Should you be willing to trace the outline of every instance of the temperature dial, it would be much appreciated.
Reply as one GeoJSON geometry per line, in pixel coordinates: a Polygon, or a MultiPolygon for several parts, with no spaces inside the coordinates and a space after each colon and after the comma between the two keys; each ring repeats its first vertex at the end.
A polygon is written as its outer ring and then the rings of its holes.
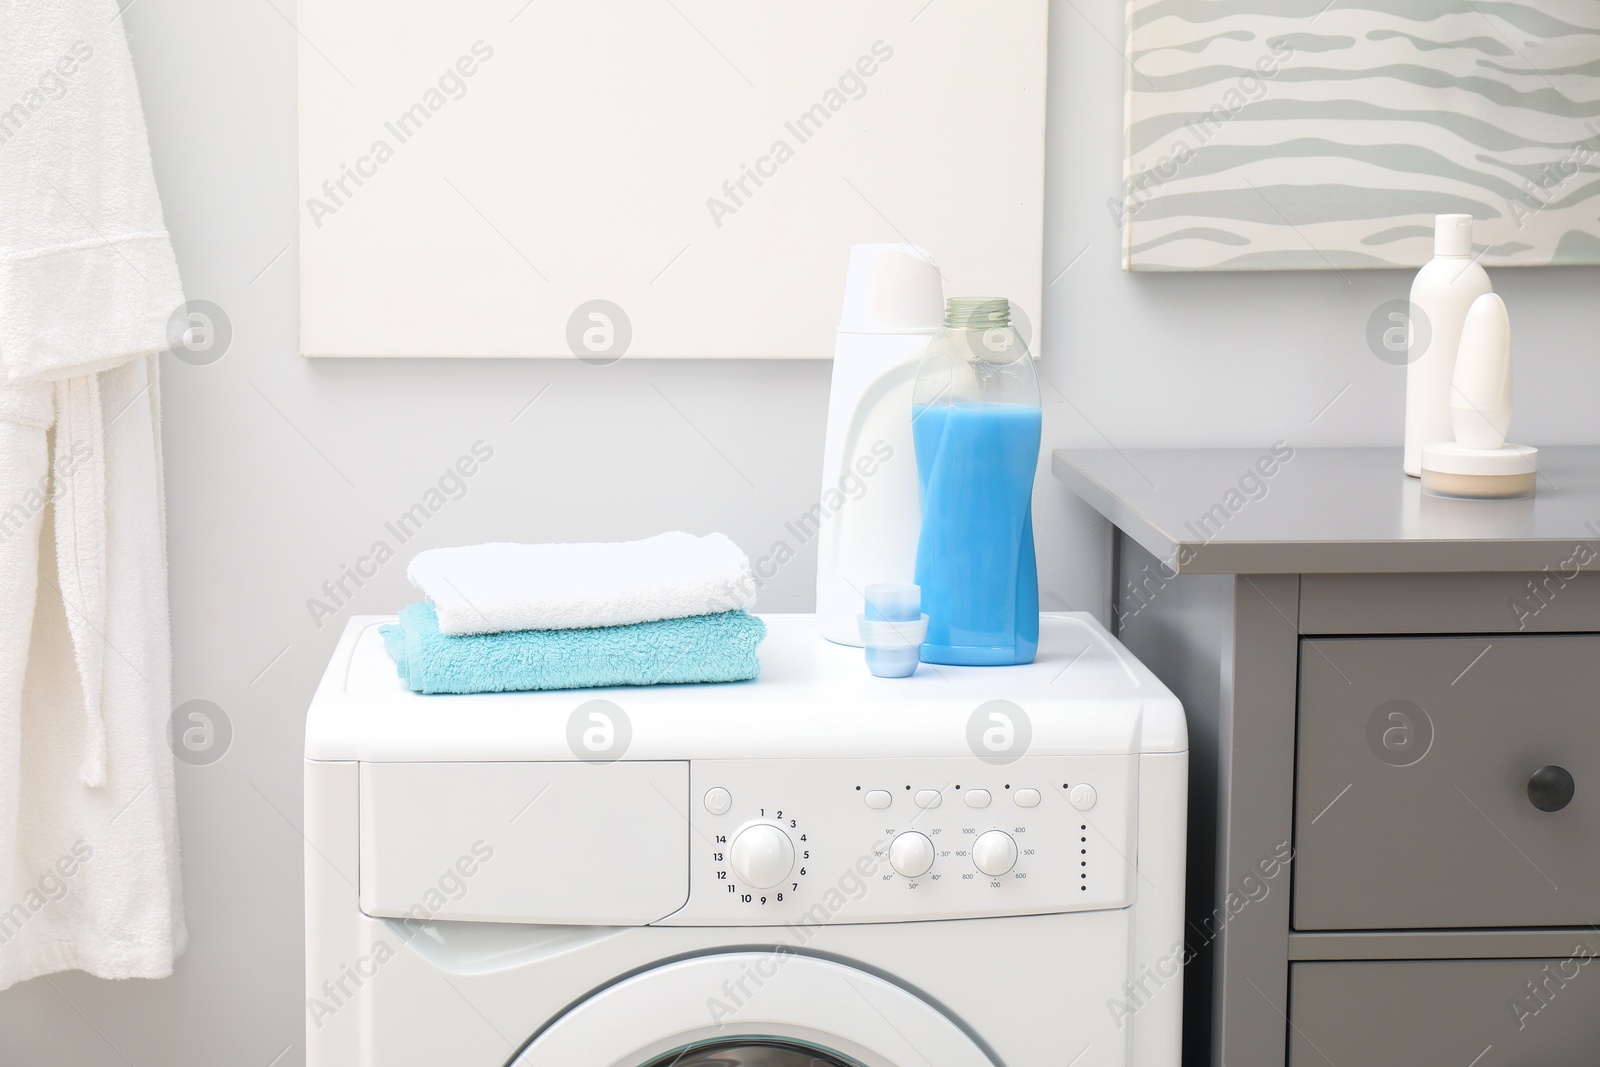
{"type": "Polygon", "coordinates": [[[758,823],[745,829],[734,839],[731,849],[731,864],[741,883],[755,889],[773,888],[786,880],[794,865],[795,851],[792,841],[782,829],[770,824],[758,823]]]}
{"type": "Polygon", "coordinates": [[[976,866],[982,873],[991,877],[998,877],[1010,871],[1015,865],[1018,855],[1017,847],[1012,837],[1003,831],[991,830],[979,836],[973,845],[972,856],[976,866]]]}
{"type": "Polygon", "coordinates": [[[903,877],[916,878],[927,873],[933,865],[935,853],[931,840],[924,833],[906,832],[895,836],[890,849],[890,863],[894,870],[903,877]]]}

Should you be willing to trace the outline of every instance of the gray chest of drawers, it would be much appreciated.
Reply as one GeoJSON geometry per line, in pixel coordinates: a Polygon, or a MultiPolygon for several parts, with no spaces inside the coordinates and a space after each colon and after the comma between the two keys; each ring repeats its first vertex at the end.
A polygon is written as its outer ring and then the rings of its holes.
{"type": "Polygon", "coordinates": [[[1600,448],[1545,448],[1538,494],[1532,501],[1467,502],[1428,497],[1400,471],[1399,449],[1299,449],[1057,451],[1055,475],[1114,524],[1114,615],[1116,632],[1183,699],[1190,718],[1192,783],[1185,1063],[1253,1067],[1506,1067],[1590,1067],[1600,1060],[1600,574],[1600,448]]]}

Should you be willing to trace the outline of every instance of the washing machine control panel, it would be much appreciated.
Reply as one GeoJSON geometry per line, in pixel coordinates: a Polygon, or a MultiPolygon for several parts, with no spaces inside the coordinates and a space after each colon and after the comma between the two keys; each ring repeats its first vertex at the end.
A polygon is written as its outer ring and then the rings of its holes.
{"type": "Polygon", "coordinates": [[[711,760],[690,762],[690,892],[686,905],[662,925],[765,925],[879,922],[1100,910],[1128,906],[1136,893],[1137,756],[1128,755],[1026,756],[1001,766],[966,758],[875,760],[711,760]]]}

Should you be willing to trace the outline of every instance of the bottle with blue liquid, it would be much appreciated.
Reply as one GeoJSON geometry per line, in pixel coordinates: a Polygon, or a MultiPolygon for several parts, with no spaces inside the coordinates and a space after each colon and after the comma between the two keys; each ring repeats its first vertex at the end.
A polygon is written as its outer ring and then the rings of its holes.
{"type": "Polygon", "coordinates": [[[959,665],[1007,665],[1033,662],[1039,635],[1038,581],[1031,513],[1032,488],[1041,445],[1040,392],[1033,361],[1011,321],[1007,299],[948,299],[944,324],[927,346],[913,394],[913,436],[922,500],[922,522],[914,574],[928,621],[920,658],[926,663],[959,665]]]}

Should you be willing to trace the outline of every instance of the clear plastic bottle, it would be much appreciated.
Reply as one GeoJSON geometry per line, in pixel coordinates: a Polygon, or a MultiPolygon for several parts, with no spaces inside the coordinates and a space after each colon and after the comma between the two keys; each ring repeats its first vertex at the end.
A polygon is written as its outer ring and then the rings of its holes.
{"type": "Polygon", "coordinates": [[[1007,299],[952,299],[947,301],[945,322],[927,346],[913,394],[913,434],[922,498],[922,520],[915,575],[929,623],[921,654],[923,662],[964,665],[1005,665],[1031,662],[1036,654],[1039,626],[1037,571],[1031,514],[1032,489],[1041,443],[1040,392],[1032,358],[1012,323],[1007,299]]]}

